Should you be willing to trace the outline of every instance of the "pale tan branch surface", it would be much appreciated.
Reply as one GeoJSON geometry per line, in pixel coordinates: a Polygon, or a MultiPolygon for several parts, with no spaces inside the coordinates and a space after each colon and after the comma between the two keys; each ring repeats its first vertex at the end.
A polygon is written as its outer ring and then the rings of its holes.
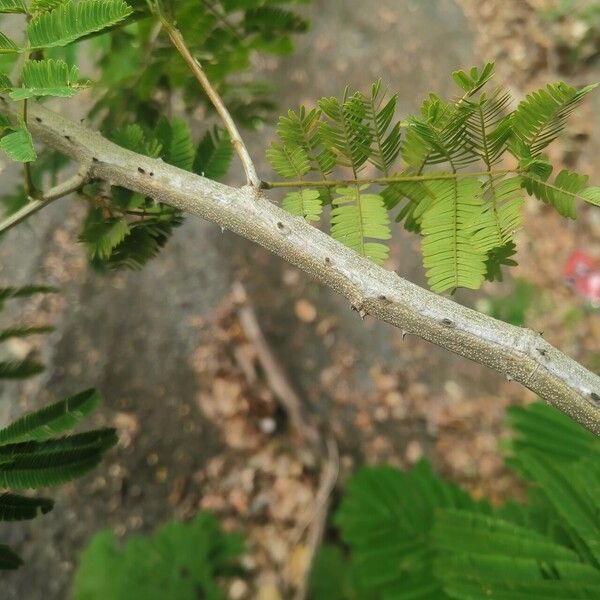
{"type": "MultiPolygon", "coordinates": [[[[557,407],[596,434],[600,436],[600,378],[549,344],[536,332],[507,324],[462,306],[444,297],[431,293],[358,255],[302,219],[291,215],[257,194],[252,187],[232,188],[121,148],[105,139],[101,135],[50,111],[32,102],[30,109],[30,129],[37,140],[81,163],[89,166],[91,176],[145,194],[169,205],[213,222],[263,246],[344,296],[362,314],[370,314],[401,329],[502,373],[507,377],[524,385],[549,403],[557,407]]],[[[12,103],[0,102],[0,112],[11,112],[12,103]]]]}

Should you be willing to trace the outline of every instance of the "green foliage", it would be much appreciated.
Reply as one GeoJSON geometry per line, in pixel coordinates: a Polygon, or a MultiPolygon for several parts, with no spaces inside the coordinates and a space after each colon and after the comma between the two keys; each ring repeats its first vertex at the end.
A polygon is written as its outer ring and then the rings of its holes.
{"type": "Polygon", "coordinates": [[[18,51],[16,44],[3,33],[0,32],[0,54],[8,54],[17,53],[18,51]]]}
{"type": "MultiPolygon", "coordinates": [[[[323,209],[320,195],[317,190],[309,190],[301,189],[294,192],[288,192],[282,202],[282,207],[288,212],[294,215],[300,216],[304,218],[309,222],[319,220],[323,209]]],[[[357,240],[359,244],[361,241],[357,240]]]]}
{"type": "MultiPolygon", "coordinates": [[[[131,14],[131,9],[124,0],[81,0],[77,2],[66,0],[51,10],[39,13],[32,18],[27,27],[27,34],[31,48],[48,48],[58,46],[64,46],[92,33],[97,32],[117,24],[131,14]]],[[[49,4],[44,3],[47,9],[49,4]]]]}
{"type": "Polygon", "coordinates": [[[128,539],[122,548],[118,547],[114,534],[107,532],[96,534],[82,555],[79,567],[74,579],[73,600],[128,600],[132,598],[186,600],[194,600],[200,597],[209,600],[223,600],[227,597],[221,588],[219,580],[240,571],[238,560],[244,548],[240,535],[223,532],[215,518],[207,513],[199,513],[190,523],[172,522],[165,524],[150,537],[133,536],[128,539]]]}
{"type": "Polygon", "coordinates": [[[28,98],[43,96],[71,97],[86,86],[79,82],[79,72],[76,66],[70,67],[62,60],[47,59],[49,60],[30,60],[24,66],[21,74],[22,80],[22,87],[13,90],[9,96],[14,100],[24,100],[28,98]]]}
{"type": "Polygon", "coordinates": [[[23,379],[31,377],[42,372],[44,368],[42,364],[37,361],[26,358],[19,360],[10,360],[0,361],[0,379],[23,379]]]}
{"type": "MultiPolygon", "coordinates": [[[[92,389],[25,416],[0,431],[0,488],[39,488],[66,482],[82,475],[97,465],[106,451],[116,443],[116,435],[114,429],[103,429],[65,437],[53,437],[57,433],[61,433],[71,428],[93,409],[99,397],[97,393],[92,389]]],[[[46,498],[31,498],[4,492],[0,497],[0,520],[9,521],[35,518],[39,514],[45,514],[53,508],[53,501],[46,498]]],[[[0,568],[10,569],[17,568],[22,562],[7,546],[0,546],[0,568]]]]}
{"type": "Polygon", "coordinates": [[[592,599],[600,595],[600,445],[597,438],[554,408],[539,403],[509,409],[509,421],[515,433],[508,446],[508,464],[517,470],[531,485],[527,504],[509,504],[493,508],[486,504],[473,502],[466,493],[438,478],[423,461],[407,474],[388,467],[364,468],[350,480],[334,520],[349,551],[348,557],[335,547],[327,546],[315,562],[311,576],[313,599],[430,599],[483,600],[487,598],[514,600],[557,598],[592,599]],[[332,578],[341,584],[332,588],[332,578]]]}
{"type": "Polygon", "coordinates": [[[349,481],[346,493],[335,517],[335,523],[339,527],[343,541],[352,548],[352,568],[361,588],[376,597],[417,598],[445,597],[441,590],[441,583],[431,576],[432,566],[435,555],[430,533],[436,508],[443,507],[476,510],[487,510],[485,505],[476,505],[467,494],[455,486],[445,483],[434,475],[429,465],[423,461],[407,474],[389,467],[364,468],[349,481]]]}
{"type": "Polygon", "coordinates": [[[19,122],[16,126],[9,129],[10,133],[5,134],[0,140],[0,150],[4,151],[10,159],[19,162],[32,162],[38,157],[33,145],[33,141],[31,135],[24,122],[19,122]]]}
{"type": "Polygon", "coordinates": [[[25,416],[0,431],[0,444],[13,443],[33,440],[38,441],[43,441],[74,427],[95,409],[100,399],[99,393],[95,389],[90,389],[65,399],[37,412],[25,416]]]}
{"type": "Polygon", "coordinates": [[[39,334],[50,333],[55,329],[51,326],[19,326],[17,327],[11,327],[0,331],[0,342],[2,342],[14,338],[21,338],[39,334]]]}
{"type": "Polygon", "coordinates": [[[226,131],[217,127],[212,131],[207,131],[197,147],[192,169],[195,173],[214,180],[220,180],[225,176],[229,169],[233,155],[233,147],[226,131]]]}
{"type": "Polygon", "coordinates": [[[0,0],[0,13],[19,13],[23,14],[27,13],[27,8],[25,4],[24,0],[0,0]]]}
{"type": "Polygon", "coordinates": [[[58,291],[56,287],[41,285],[25,285],[27,286],[13,287],[0,287],[0,309],[4,301],[11,299],[24,298],[39,294],[55,293],[58,291]]]}
{"type": "MultiPolygon", "coordinates": [[[[272,90],[259,82],[240,81],[238,74],[249,69],[253,53],[286,54],[292,51],[292,36],[306,30],[306,21],[290,9],[290,5],[301,3],[297,0],[270,1],[267,6],[263,0],[249,0],[245,2],[231,2],[227,0],[209,0],[200,6],[196,0],[179,0],[175,2],[163,3],[167,18],[176,23],[193,55],[199,59],[212,84],[222,97],[237,123],[252,126],[258,125],[272,108],[272,90]]],[[[145,0],[130,2],[135,11],[136,20],[127,28],[120,27],[95,40],[95,58],[102,75],[98,87],[102,91],[92,114],[103,112],[103,128],[107,133],[124,123],[135,121],[151,128],[161,115],[167,114],[168,97],[175,91],[182,91],[186,109],[195,110],[200,106],[213,110],[211,104],[177,53],[166,48],[162,36],[157,37],[155,23],[148,19],[149,13],[145,0]],[[163,99],[157,99],[157,91],[163,92],[163,99]]]]}
{"type": "Polygon", "coordinates": [[[587,86],[578,90],[562,82],[557,82],[527,96],[511,115],[511,125],[512,135],[534,155],[537,154],[555,140],[564,127],[568,117],[577,107],[585,96],[598,86],[596,84],[587,86]]]}
{"type": "MultiPolygon", "coordinates": [[[[13,488],[39,488],[66,482],[82,475],[98,464],[105,452],[116,443],[116,434],[114,429],[100,429],[69,436],[57,437],[72,429],[94,410],[101,398],[97,391],[90,389],[23,416],[0,430],[0,488],[4,489],[0,497],[0,521],[12,521],[30,519],[50,511],[54,504],[51,499],[26,497],[7,491],[13,488]]],[[[43,370],[43,365],[29,357],[21,360],[0,361],[0,379],[20,379],[34,376],[43,370]]],[[[31,285],[29,286],[0,288],[0,311],[5,300],[28,297],[40,293],[54,293],[55,289],[47,286],[31,285]]],[[[53,329],[47,326],[30,327],[22,326],[6,329],[0,333],[0,341],[13,337],[45,333],[53,329]]],[[[0,545],[0,569],[16,569],[23,562],[8,546],[0,545]]]]}
{"type": "Polygon", "coordinates": [[[9,493],[4,493],[0,495],[0,521],[12,521],[33,519],[39,515],[48,513],[54,507],[54,501],[46,498],[32,498],[20,496],[9,493]]]}
{"type": "MultiPolygon", "coordinates": [[[[101,76],[92,94],[95,104],[90,116],[101,115],[100,128],[122,146],[210,178],[224,178],[231,163],[233,147],[226,133],[219,127],[206,131],[197,142],[189,129],[187,116],[202,105],[212,111],[212,105],[175,50],[169,47],[167,39],[145,0],[36,0],[28,3],[0,0],[1,10],[27,15],[27,41],[22,48],[5,34],[0,32],[0,54],[17,57],[20,52],[25,54],[22,68],[14,61],[0,64],[0,89],[14,101],[23,102],[23,121],[15,124],[0,119],[0,147],[13,161],[36,162],[30,172],[36,186],[46,185],[42,175],[48,172],[54,177],[65,164],[38,161],[26,123],[26,101],[31,98],[51,96],[69,98],[89,83],[80,79],[76,62],[86,48],[77,42],[90,39],[91,55],[101,76]],[[173,94],[184,99],[184,115],[166,119],[173,94]],[[13,85],[7,76],[12,65],[17,73],[18,85],[13,85]]],[[[200,8],[196,0],[165,4],[166,16],[180,28],[192,53],[200,59],[213,85],[224,98],[234,117],[240,123],[257,125],[271,108],[270,89],[260,83],[240,82],[229,78],[247,69],[255,51],[281,54],[291,51],[291,36],[307,30],[308,22],[288,6],[300,2],[251,0],[239,2],[211,0],[200,8]]],[[[90,211],[79,239],[86,244],[91,263],[100,269],[140,268],[160,251],[182,220],[180,212],[121,188],[91,184],[80,194],[90,203],[90,211]]],[[[9,214],[26,205],[29,199],[22,189],[1,198],[9,214]]],[[[307,198],[304,206],[315,216],[314,202],[307,198]]]]}
{"type": "Polygon", "coordinates": [[[384,211],[397,211],[395,221],[402,222],[407,230],[421,234],[424,265],[431,290],[441,292],[462,287],[477,289],[486,280],[502,280],[502,267],[514,266],[514,237],[521,225],[525,191],[555,208],[563,217],[576,218],[576,200],[600,206],[600,187],[586,187],[587,176],[564,170],[551,180],[552,165],[541,152],[562,132],[568,117],[596,86],[592,85],[577,90],[560,81],[528,96],[511,112],[511,94],[500,87],[490,87],[494,64],[489,63],[482,68],[452,74],[463,95],[447,100],[431,93],[423,102],[419,114],[395,121],[397,94],[385,99],[380,80],[373,85],[370,94],[346,90],[342,98],[322,98],[315,109],[291,111],[279,120],[277,139],[267,151],[267,158],[284,181],[266,183],[268,187],[295,187],[302,191],[287,193],[282,204],[286,210],[316,222],[323,211],[316,204],[317,192],[322,204],[331,204],[332,236],[364,255],[380,263],[388,256],[382,241],[392,237],[384,211]],[[331,189],[344,188],[342,204],[346,205],[352,188],[353,206],[340,217],[339,200],[332,198],[331,189]],[[508,155],[519,162],[517,168],[498,168],[499,163],[508,155]],[[375,176],[360,176],[367,163],[378,172],[375,176]],[[376,242],[366,242],[368,230],[377,231],[376,242]],[[304,198],[311,198],[310,211],[305,208],[304,198]]]}
{"type": "MultiPolygon", "coordinates": [[[[101,270],[132,269],[139,269],[158,253],[173,233],[173,229],[183,223],[180,211],[123,188],[113,187],[109,190],[91,185],[82,191],[92,205],[79,240],[86,245],[92,265],[101,270]]],[[[137,124],[129,125],[113,134],[114,141],[127,148],[154,158],[160,158],[173,165],[190,170],[197,164],[204,162],[217,173],[226,169],[231,155],[225,147],[231,145],[216,134],[214,140],[210,137],[210,145],[204,139],[198,150],[194,148],[192,138],[186,122],[176,119],[171,122],[162,117],[152,132],[137,124]]]]}
{"type": "Polygon", "coordinates": [[[478,181],[472,178],[455,180],[435,181],[429,187],[435,199],[424,212],[421,223],[421,231],[423,236],[422,251],[430,287],[434,292],[461,287],[477,289],[486,278],[485,253],[477,249],[476,240],[472,233],[473,227],[479,225],[479,220],[482,214],[482,201],[479,196],[480,188],[478,181]]]}
{"type": "Polygon", "coordinates": [[[365,241],[369,239],[385,240],[390,238],[389,219],[382,197],[377,194],[365,193],[366,186],[355,186],[336,189],[337,195],[332,199],[333,208],[331,214],[331,236],[361,254],[379,263],[383,263],[387,257],[388,251],[387,246],[378,242],[365,241]]]}
{"type": "MultiPolygon", "coordinates": [[[[70,429],[92,410],[98,401],[99,395],[92,389],[27,415],[0,430],[0,488],[39,488],[66,482],[82,475],[97,465],[106,451],[116,443],[116,435],[114,429],[102,429],[64,437],[54,436],[70,429]]],[[[51,499],[26,497],[5,492],[0,497],[0,520],[9,521],[35,518],[39,514],[45,514],[54,507],[51,499]]],[[[8,547],[0,546],[0,568],[17,568],[22,563],[8,547]]]]}

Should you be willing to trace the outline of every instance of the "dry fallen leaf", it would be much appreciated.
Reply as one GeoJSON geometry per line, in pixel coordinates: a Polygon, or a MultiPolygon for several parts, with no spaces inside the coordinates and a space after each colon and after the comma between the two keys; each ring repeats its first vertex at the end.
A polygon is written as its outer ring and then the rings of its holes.
{"type": "Polygon", "coordinates": [[[298,318],[302,321],[306,323],[311,323],[315,321],[317,317],[317,310],[314,305],[305,299],[298,299],[295,304],[295,313],[298,318]]]}

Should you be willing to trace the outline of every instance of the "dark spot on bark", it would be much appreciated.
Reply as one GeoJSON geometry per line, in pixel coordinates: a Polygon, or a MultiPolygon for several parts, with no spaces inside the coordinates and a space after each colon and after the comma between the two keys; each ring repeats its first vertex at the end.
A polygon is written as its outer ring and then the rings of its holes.
{"type": "Polygon", "coordinates": [[[591,392],[590,395],[592,399],[596,402],[600,404],[600,395],[594,392],[591,392]]]}
{"type": "Polygon", "coordinates": [[[149,175],[151,177],[155,176],[154,175],[154,172],[150,172],[149,175]]]}
{"type": "Polygon", "coordinates": [[[455,325],[455,324],[451,319],[445,318],[440,322],[445,326],[448,327],[454,327],[455,325]]]}
{"type": "Polygon", "coordinates": [[[68,135],[64,135],[64,137],[67,141],[71,142],[72,141],[70,136],[68,135]]]}
{"type": "Polygon", "coordinates": [[[537,350],[541,356],[545,356],[547,355],[547,351],[545,349],[539,348],[537,350]]]}
{"type": "Polygon", "coordinates": [[[41,123],[42,121],[43,120],[39,117],[35,117],[36,122],[41,123]]]}
{"type": "Polygon", "coordinates": [[[328,257],[326,257],[324,262],[325,262],[326,265],[331,265],[331,259],[328,257]]]}
{"type": "Polygon", "coordinates": [[[387,297],[384,295],[379,295],[378,298],[383,301],[387,300],[387,297]]]}
{"type": "Polygon", "coordinates": [[[99,162],[99,159],[95,157],[92,157],[92,162],[97,163],[99,162]]]}
{"type": "Polygon", "coordinates": [[[285,226],[284,225],[282,222],[278,222],[277,225],[277,226],[280,230],[284,229],[285,226]]]}
{"type": "Polygon", "coordinates": [[[137,169],[139,173],[144,174],[147,172],[141,167],[137,167],[139,168],[137,169]]]}

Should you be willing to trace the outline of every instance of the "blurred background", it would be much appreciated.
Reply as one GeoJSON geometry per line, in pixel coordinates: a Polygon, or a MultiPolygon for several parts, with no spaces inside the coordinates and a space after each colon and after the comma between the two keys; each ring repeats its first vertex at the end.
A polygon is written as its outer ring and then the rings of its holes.
{"type": "MultiPolygon", "coordinates": [[[[7,600],[66,598],[79,553],[94,532],[111,527],[118,535],[150,531],[169,518],[189,518],[202,509],[211,509],[226,527],[244,531],[250,548],[244,563],[251,576],[229,591],[232,598],[254,598],[293,586],[298,576],[298,542],[314,509],[320,474],[318,461],[288,430],[285,411],[257,357],[261,350],[240,321],[240,282],[271,353],[278,359],[288,383],[300,399],[306,420],[334,435],[340,451],[339,487],[359,465],[387,463],[407,468],[426,455],[438,472],[495,503],[522,492],[497,451],[507,404],[531,402],[532,394],[501,376],[368,318],[363,319],[343,300],[262,249],[198,219],[188,219],[158,257],[140,271],[101,275],[89,268],[84,249],[77,241],[84,207],[65,198],[6,234],[0,245],[0,282],[13,285],[35,282],[59,286],[61,293],[6,310],[2,318],[31,318],[53,323],[57,331],[41,339],[16,340],[8,349],[16,357],[39,354],[47,366],[44,375],[19,383],[1,384],[0,425],[30,409],[89,386],[98,387],[105,399],[94,423],[116,426],[120,444],[89,476],[51,492],[58,502],[53,512],[32,522],[0,526],[0,536],[19,551],[27,565],[3,578],[1,597],[7,600]]],[[[496,60],[497,79],[518,97],[559,77],[576,86],[600,80],[600,7],[598,2],[547,0],[315,0],[300,9],[313,23],[309,32],[297,38],[295,55],[255,59],[258,75],[276,86],[278,113],[326,95],[340,95],[346,85],[365,90],[379,77],[400,95],[400,113],[414,112],[430,90],[445,96],[455,94],[451,71],[496,60]]],[[[600,313],[580,289],[566,282],[569,257],[578,249],[593,259],[600,259],[600,213],[583,207],[578,221],[568,221],[534,200],[527,204],[525,226],[518,239],[520,265],[506,282],[455,295],[457,300],[508,321],[544,332],[544,337],[594,371],[600,373],[600,313]]],[[[591,184],[600,185],[600,94],[596,93],[574,114],[567,135],[550,149],[554,163],[591,174],[591,184]]],[[[416,283],[425,284],[416,238],[397,227],[388,266],[416,283]]],[[[276,112],[265,126],[246,135],[261,175],[273,175],[263,153],[275,132],[276,112]]],[[[7,168],[1,172],[2,187],[9,187],[17,174],[7,168]]],[[[244,180],[236,165],[227,178],[232,185],[244,180]]]]}

